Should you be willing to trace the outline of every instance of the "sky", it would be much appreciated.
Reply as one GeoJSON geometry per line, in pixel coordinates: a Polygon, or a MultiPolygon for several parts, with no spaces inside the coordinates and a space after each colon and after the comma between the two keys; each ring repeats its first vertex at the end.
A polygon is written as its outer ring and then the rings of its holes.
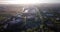
{"type": "Polygon", "coordinates": [[[60,0],[0,0],[0,4],[30,4],[41,3],[60,3],[60,0]]]}

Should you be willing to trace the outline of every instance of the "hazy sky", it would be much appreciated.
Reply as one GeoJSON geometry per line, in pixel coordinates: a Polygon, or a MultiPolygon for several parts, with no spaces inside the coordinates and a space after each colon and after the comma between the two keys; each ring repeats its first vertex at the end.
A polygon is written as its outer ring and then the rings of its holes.
{"type": "Polygon", "coordinates": [[[0,4],[17,4],[26,3],[24,4],[29,3],[60,3],[60,0],[0,0],[0,4]]]}

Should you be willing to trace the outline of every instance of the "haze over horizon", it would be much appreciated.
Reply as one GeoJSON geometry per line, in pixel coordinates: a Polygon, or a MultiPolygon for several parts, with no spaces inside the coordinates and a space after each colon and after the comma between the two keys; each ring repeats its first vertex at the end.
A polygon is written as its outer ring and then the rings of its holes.
{"type": "Polygon", "coordinates": [[[32,3],[60,3],[60,0],[0,0],[0,4],[21,4],[26,3],[24,4],[29,3],[27,4],[32,3]]]}

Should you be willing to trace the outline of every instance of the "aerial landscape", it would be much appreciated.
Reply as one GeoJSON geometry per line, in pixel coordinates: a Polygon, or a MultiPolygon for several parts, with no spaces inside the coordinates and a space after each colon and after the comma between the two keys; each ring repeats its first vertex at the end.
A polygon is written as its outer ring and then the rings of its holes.
{"type": "Polygon", "coordinates": [[[58,3],[39,3],[41,4],[36,4],[32,5],[34,4],[29,5],[17,4],[0,4],[0,32],[43,32],[41,31],[49,32],[53,32],[51,31],[56,32],[58,32],[60,28],[60,4],[58,3]]]}

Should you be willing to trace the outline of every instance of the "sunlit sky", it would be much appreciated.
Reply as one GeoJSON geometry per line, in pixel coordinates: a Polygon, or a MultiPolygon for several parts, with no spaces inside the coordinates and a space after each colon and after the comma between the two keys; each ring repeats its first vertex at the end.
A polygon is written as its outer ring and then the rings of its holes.
{"type": "Polygon", "coordinates": [[[30,4],[41,3],[60,3],[60,0],[0,0],[0,4],[30,4]]]}

